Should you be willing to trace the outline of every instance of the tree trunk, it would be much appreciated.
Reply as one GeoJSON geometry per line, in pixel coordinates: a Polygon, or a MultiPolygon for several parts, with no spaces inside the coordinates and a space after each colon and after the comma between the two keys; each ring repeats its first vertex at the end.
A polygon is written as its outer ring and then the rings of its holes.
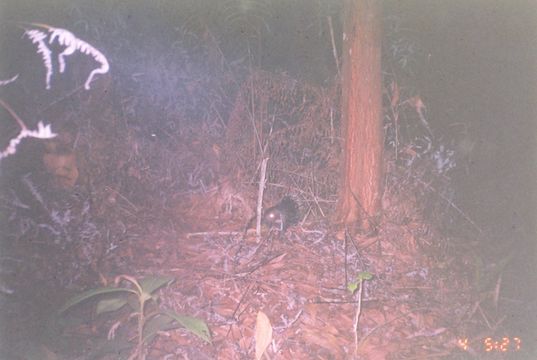
{"type": "Polygon", "coordinates": [[[369,231],[373,229],[380,211],[383,140],[382,126],[381,63],[381,6],[378,0],[345,0],[345,12],[343,41],[342,88],[342,116],[345,145],[342,179],[336,215],[338,222],[348,225],[357,224],[364,230],[369,231]]]}

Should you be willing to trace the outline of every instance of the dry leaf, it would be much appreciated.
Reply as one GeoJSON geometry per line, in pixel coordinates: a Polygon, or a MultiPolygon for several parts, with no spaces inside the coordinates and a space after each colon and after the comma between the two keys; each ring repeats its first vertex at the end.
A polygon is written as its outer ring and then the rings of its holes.
{"type": "Polygon", "coordinates": [[[255,335],[255,359],[260,360],[265,351],[272,340],[272,327],[270,321],[265,313],[259,311],[257,315],[255,335]]]}

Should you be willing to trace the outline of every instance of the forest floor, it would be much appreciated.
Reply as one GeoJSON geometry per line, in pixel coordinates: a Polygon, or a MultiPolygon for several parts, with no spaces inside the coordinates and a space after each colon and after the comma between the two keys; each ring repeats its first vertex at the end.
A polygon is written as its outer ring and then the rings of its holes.
{"type": "MultiPolygon", "coordinates": [[[[13,359],[107,359],[128,358],[135,352],[131,345],[136,337],[136,321],[126,309],[95,316],[95,302],[86,301],[62,314],[62,328],[51,327],[49,318],[75,291],[114,285],[114,279],[121,274],[140,279],[155,276],[172,277],[176,280],[159,292],[157,307],[202,319],[210,330],[211,342],[206,341],[181,328],[162,331],[147,345],[144,355],[148,359],[229,359],[252,358],[255,352],[257,316],[261,311],[269,318],[272,334],[266,352],[273,359],[382,359],[465,358],[480,352],[482,320],[493,305],[493,295],[478,300],[474,282],[472,245],[455,239],[446,240],[433,228],[409,213],[409,205],[395,204],[385,211],[384,219],[374,234],[355,234],[334,228],[325,220],[317,220],[290,227],[285,233],[264,228],[259,239],[253,230],[244,233],[245,219],[233,219],[231,210],[227,215],[216,208],[218,191],[194,198],[179,199],[166,216],[139,209],[123,213],[129,220],[110,214],[117,226],[124,226],[124,239],[117,242],[115,247],[102,250],[103,256],[97,259],[91,258],[92,250],[79,243],[62,250],[33,233],[3,244],[5,269],[11,258],[10,272],[4,278],[11,288],[2,298],[5,327],[3,355],[13,359]],[[112,355],[103,352],[107,338],[123,337],[128,345],[112,355]],[[349,290],[349,284],[357,284],[365,273],[361,292],[349,290]]],[[[117,198],[111,201],[123,202],[123,209],[131,207],[125,199],[117,198]]],[[[71,199],[76,192],[70,190],[63,193],[71,199]]]]}

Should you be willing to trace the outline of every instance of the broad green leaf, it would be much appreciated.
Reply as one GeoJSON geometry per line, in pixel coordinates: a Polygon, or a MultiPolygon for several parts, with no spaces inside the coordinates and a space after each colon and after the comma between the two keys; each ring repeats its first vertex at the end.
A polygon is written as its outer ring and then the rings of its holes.
{"type": "Polygon", "coordinates": [[[142,289],[145,293],[152,294],[153,292],[166,285],[168,285],[174,281],[175,279],[174,277],[164,276],[152,276],[140,280],[139,283],[142,289]]]}
{"type": "Polygon", "coordinates": [[[172,318],[180,324],[185,328],[200,338],[208,343],[212,343],[209,328],[203,320],[193,317],[188,316],[180,315],[172,311],[166,311],[162,313],[172,318]]]}
{"type": "Polygon", "coordinates": [[[64,312],[71,307],[80,303],[88,299],[99,295],[117,292],[124,292],[131,293],[135,292],[131,289],[125,288],[117,288],[105,287],[103,288],[91,289],[73,297],[66,302],[59,310],[60,314],[64,312]]]}
{"type": "Polygon", "coordinates": [[[175,322],[173,318],[163,314],[157,314],[146,322],[143,331],[143,343],[149,343],[157,333],[159,331],[163,331],[173,329],[178,327],[175,322]]]}
{"type": "Polygon", "coordinates": [[[138,312],[140,307],[140,298],[138,294],[129,294],[129,296],[127,296],[126,300],[128,304],[133,311],[138,312]]]}
{"type": "Polygon", "coordinates": [[[127,304],[127,300],[125,298],[121,298],[115,297],[116,298],[104,299],[99,301],[96,308],[96,314],[98,315],[103,313],[110,312],[118,310],[127,304]]]}

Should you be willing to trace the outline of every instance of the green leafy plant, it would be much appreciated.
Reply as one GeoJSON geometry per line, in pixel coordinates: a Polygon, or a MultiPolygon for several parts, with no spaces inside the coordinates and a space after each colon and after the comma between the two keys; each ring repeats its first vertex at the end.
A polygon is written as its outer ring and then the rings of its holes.
{"type": "MultiPolygon", "coordinates": [[[[75,296],[67,301],[59,310],[59,315],[63,314],[69,309],[91,298],[102,297],[97,303],[96,310],[97,315],[115,311],[128,307],[133,311],[130,317],[137,317],[136,347],[134,352],[128,359],[143,359],[146,345],[156,336],[158,332],[183,327],[206,342],[211,343],[210,332],[205,322],[197,318],[178,314],[172,311],[158,308],[156,291],[174,281],[173,277],[156,276],[144,278],[139,280],[127,275],[121,275],[116,278],[113,286],[92,289],[75,296]],[[123,282],[131,283],[132,287],[118,287],[123,282]],[[157,306],[148,306],[152,304],[157,306]]],[[[102,354],[116,352],[133,347],[133,342],[115,338],[115,333],[120,323],[116,322],[108,333],[110,342],[107,346],[99,348],[102,354]]]]}

